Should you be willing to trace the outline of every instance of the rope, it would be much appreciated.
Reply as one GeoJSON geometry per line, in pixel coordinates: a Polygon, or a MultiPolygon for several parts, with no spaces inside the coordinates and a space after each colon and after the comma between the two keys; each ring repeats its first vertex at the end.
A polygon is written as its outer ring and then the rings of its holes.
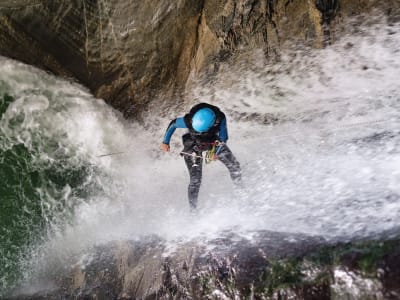
{"type": "MultiPolygon", "coordinates": [[[[208,163],[215,160],[215,156],[217,156],[223,146],[223,143],[216,144],[214,141],[212,149],[207,152],[205,157],[197,155],[194,153],[182,152],[178,153],[181,155],[188,156],[205,160],[208,163]]],[[[392,120],[377,120],[373,121],[368,121],[348,124],[344,124],[333,129],[324,129],[328,131],[327,134],[329,134],[352,127],[360,127],[373,124],[392,122],[392,120]]],[[[294,137],[295,134],[303,131],[297,130],[285,134],[265,137],[260,140],[265,140],[276,139],[286,137],[294,137]]],[[[105,154],[99,155],[96,157],[103,157],[123,154],[127,151],[122,151],[120,152],[116,152],[105,154]]],[[[253,138],[258,140],[261,138],[253,138]]]]}
{"type": "Polygon", "coordinates": [[[126,152],[113,152],[115,153],[111,153],[99,155],[96,157],[104,157],[108,156],[117,155],[125,153],[126,152]]]}

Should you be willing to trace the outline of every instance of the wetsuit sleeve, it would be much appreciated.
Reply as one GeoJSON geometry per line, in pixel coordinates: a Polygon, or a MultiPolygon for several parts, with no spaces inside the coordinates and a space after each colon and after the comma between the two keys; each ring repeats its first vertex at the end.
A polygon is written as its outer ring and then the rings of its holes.
{"type": "Polygon", "coordinates": [[[227,123],[226,118],[223,118],[221,122],[219,127],[219,131],[218,135],[220,140],[221,141],[225,143],[227,142],[228,138],[227,123]]]}
{"type": "Polygon", "coordinates": [[[187,128],[186,124],[183,117],[179,117],[171,121],[171,122],[168,127],[164,136],[163,143],[165,144],[169,144],[172,136],[176,129],[177,128],[187,128]]]}

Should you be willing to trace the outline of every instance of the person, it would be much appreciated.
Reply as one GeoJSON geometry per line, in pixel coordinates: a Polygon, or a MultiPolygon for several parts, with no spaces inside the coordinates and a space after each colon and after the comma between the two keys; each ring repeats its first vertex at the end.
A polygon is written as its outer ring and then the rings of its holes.
{"type": "Polygon", "coordinates": [[[189,131],[182,136],[182,140],[184,148],[181,154],[183,157],[189,172],[190,180],[188,188],[188,195],[190,207],[193,211],[197,208],[198,196],[202,179],[202,163],[203,159],[202,155],[204,151],[214,150],[214,157],[223,163],[229,171],[231,178],[236,185],[241,186],[241,168],[239,163],[227,145],[228,138],[227,123],[225,115],[218,107],[205,103],[199,103],[191,108],[189,112],[183,117],[179,117],[171,121],[166,131],[160,148],[165,152],[170,152],[170,140],[172,136],[177,128],[187,128],[189,131]]]}

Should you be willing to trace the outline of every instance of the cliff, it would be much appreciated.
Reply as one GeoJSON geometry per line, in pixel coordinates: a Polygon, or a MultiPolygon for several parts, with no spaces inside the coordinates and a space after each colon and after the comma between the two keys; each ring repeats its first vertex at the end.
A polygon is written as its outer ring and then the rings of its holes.
{"type": "Polygon", "coordinates": [[[378,8],[394,19],[399,17],[400,2],[395,0],[382,1],[374,0],[248,0],[210,1],[206,0],[156,1],[95,0],[80,1],[6,0],[0,3],[0,54],[34,65],[58,75],[76,80],[89,88],[97,97],[105,99],[111,105],[124,113],[126,117],[139,116],[149,103],[156,101],[159,107],[171,103],[171,98],[182,100],[188,80],[203,72],[218,72],[218,64],[241,52],[257,48],[264,49],[265,56],[275,56],[287,41],[295,41],[321,48],[335,39],[335,31],[346,17],[368,13],[378,8]]]}

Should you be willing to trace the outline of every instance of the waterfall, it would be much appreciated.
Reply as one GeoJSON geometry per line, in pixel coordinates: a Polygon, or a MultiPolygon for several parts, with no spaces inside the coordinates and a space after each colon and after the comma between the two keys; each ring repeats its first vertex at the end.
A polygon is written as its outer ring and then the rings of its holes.
{"type": "MultiPolygon", "coordinates": [[[[160,117],[156,111],[147,117],[145,126],[125,120],[102,100],[96,99],[83,87],[12,60],[0,57],[0,176],[2,184],[0,188],[1,209],[0,214],[0,290],[6,291],[17,281],[51,268],[54,272],[64,267],[71,257],[96,245],[115,240],[133,239],[152,234],[160,236],[172,242],[197,237],[215,238],[223,231],[232,231],[248,237],[256,230],[271,230],[322,236],[327,239],[348,239],[378,234],[399,226],[400,196],[400,25],[378,24],[344,36],[337,43],[324,49],[292,49],[283,52],[278,62],[271,63],[257,51],[235,66],[225,64],[209,85],[200,84],[192,90],[193,100],[190,105],[200,101],[218,105],[227,115],[230,138],[228,143],[242,165],[245,188],[240,191],[235,190],[223,165],[217,161],[205,167],[199,201],[199,212],[196,216],[190,215],[186,195],[188,176],[183,160],[179,155],[181,131],[177,130],[171,141],[172,153],[164,154],[157,149],[170,119],[160,117]],[[101,156],[116,152],[124,152],[115,155],[101,156]]],[[[172,118],[183,115],[190,106],[186,105],[179,110],[167,113],[172,118]]]]}

